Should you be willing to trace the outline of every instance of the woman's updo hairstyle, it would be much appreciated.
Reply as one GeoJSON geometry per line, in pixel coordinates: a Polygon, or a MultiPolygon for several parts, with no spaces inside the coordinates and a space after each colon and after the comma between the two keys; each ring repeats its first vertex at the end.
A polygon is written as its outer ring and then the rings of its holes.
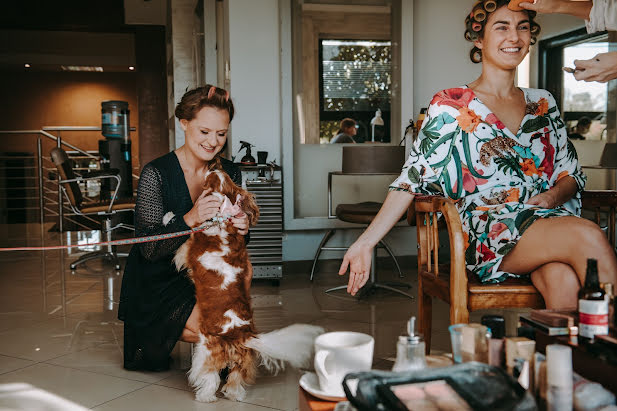
{"type": "Polygon", "coordinates": [[[234,112],[234,107],[228,91],[212,85],[206,85],[186,92],[176,107],[175,112],[175,116],[180,120],[184,119],[189,121],[193,120],[199,111],[205,107],[212,107],[226,111],[229,115],[229,121],[233,120],[234,112]]]}
{"type": "MultiPolygon", "coordinates": [[[[466,30],[464,35],[466,40],[470,42],[474,42],[483,37],[486,24],[489,15],[502,7],[508,6],[511,0],[479,0],[474,6],[471,12],[465,19],[466,30]]],[[[527,10],[530,22],[531,41],[531,45],[536,44],[538,35],[540,34],[541,29],[538,23],[533,20],[536,16],[536,11],[527,10]]],[[[470,58],[473,63],[480,63],[482,60],[482,50],[474,45],[470,53],[470,58]]]]}

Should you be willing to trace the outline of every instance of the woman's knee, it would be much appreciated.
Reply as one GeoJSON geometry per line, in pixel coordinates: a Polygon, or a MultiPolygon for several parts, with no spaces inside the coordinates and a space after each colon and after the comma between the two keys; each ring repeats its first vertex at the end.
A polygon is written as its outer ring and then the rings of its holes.
{"type": "Polygon", "coordinates": [[[543,265],[536,270],[532,272],[531,277],[534,284],[540,291],[561,285],[562,284],[570,286],[573,285],[578,285],[578,281],[574,270],[570,265],[559,262],[552,262],[543,265]]]}
{"type": "Polygon", "coordinates": [[[573,268],[567,264],[555,262],[546,264],[531,273],[531,278],[534,285],[542,295],[548,308],[560,308],[575,306],[577,293],[580,287],[580,283],[577,275],[573,268]]]}
{"type": "Polygon", "coordinates": [[[567,223],[571,226],[574,234],[573,239],[577,242],[583,241],[587,244],[596,245],[599,243],[608,242],[606,235],[602,229],[594,222],[583,218],[577,218],[567,223]]]}

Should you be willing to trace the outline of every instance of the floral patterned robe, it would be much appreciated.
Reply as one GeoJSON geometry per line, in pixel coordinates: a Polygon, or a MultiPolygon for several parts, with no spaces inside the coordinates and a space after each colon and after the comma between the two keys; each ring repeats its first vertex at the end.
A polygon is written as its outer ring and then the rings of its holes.
{"type": "Polygon", "coordinates": [[[442,90],[433,98],[420,134],[400,175],[389,188],[421,194],[441,194],[453,199],[461,217],[466,243],[466,267],[479,276],[482,282],[501,282],[511,274],[498,270],[502,259],[516,244],[525,230],[538,218],[580,215],[581,195],[586,179],[579,167],[575,149],[567,138],[566,129],[553,96],[548,91],[537,89],[523,89],[527,103],[526,114],[516,135],[512,134],[498,118],[478,99],[469,87],[442,90]],[[545,209],[526,204],[528,199],[549,189],[566,176],[574,177],[579,189],[574,198],[556,209],[545,209]]]}

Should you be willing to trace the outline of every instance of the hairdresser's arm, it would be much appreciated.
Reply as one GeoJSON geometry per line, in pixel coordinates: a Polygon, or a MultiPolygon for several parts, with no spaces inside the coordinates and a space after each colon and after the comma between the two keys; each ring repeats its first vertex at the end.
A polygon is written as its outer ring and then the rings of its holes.
{"type": "Polygon", "coordinates": [[[414,196],[406,191],[390,191],[387,196],[382,207],[367,229],[364,232],[348,250],[345,255],[339,271],[339,275],[344,275],[349,267],[350,275],[347,291],[353,295],[367,282],[370,272],[372,256],[372,250],[378,243],[392,228],[400,219],[412,203],[414,196]]]}
{"type": "Polygon", "coordinates": [[[560,0],[536,0],[535,3],[532,1],[520,3],[520,7],[525,9],[547,14],[555,13],[566,14],[581,18],[582,19],[588,20],[593,5],[593,1],[582,1],[560,0]]]}

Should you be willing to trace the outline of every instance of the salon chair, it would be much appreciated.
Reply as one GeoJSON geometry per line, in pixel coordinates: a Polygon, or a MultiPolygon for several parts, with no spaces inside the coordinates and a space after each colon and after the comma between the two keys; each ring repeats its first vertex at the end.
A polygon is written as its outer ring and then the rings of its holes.
{"type": "MultiPolygon", "coordinates": [[[[332,212],[332,182],[333,176],[356,176],[399,175],[405,160],[404,155],[404,147],[390,146],[375,146],[367,147],[348,146],[343,147],[342,166],[342,172],[328,172],[328,218],[335,219],[365,227],[370,224],[381,208],[382,203],[374,202],[365,202],[349,204],[338,204],[333,215],[332,212]]],[[[382,239],[373,250],[370,279],[360,292],[361,297],[367,295],[375,289],[385,289],[413,299],[413,296],[393,287],[400,287],[411,288],[409,284],[398,282],[381,283],[377,281],[377,248],[383,248],[390,255],[401,278],[403,278],[400,266],[390,247],[382,239]]],[[[309,279],[313,281],[314,275],[319,257],[322,251],[346,251],[349,247],[333,247],[326,245],[335,232],[343,229],[330,229],[324,235],[315,254],[309,279]]],[[[346,289],[346,285],[327,289],[326,293],[346,289]]]]}
{"type": "MultiPolygon", "coordinates": [[[[135,199],[116,199],[118,190],[121,185],[121,177],[115,169],[88,172],[82,176],[76,176],[72,166],[72,161],[62,148],[57,147],[51,150],[51,159],[56,166],[59,177],[59,188],[64,194],[72,211],[77,215],[84,216],[102,216],[102,230],[104,241],[112,241],[112,231],[119,228],[133,230],[133,226],[122,223],[112,226],[112,217],[119,213],[126,212],[133,212],[135,207],[135,199]],[[99,181],[104,179],[115,179],[117,183],[111,199],[109,201],[90,203],[85,202],[78,183],[94,180],[99,181]]],[[[112,245],[106,245],[103,251],[91,252],[84,255],[70,265],[71,270],[75,270],[77,266],[90,260],[100,258],[111,260],[116,270],[121,268],[116,251],[112,245]]]]}

